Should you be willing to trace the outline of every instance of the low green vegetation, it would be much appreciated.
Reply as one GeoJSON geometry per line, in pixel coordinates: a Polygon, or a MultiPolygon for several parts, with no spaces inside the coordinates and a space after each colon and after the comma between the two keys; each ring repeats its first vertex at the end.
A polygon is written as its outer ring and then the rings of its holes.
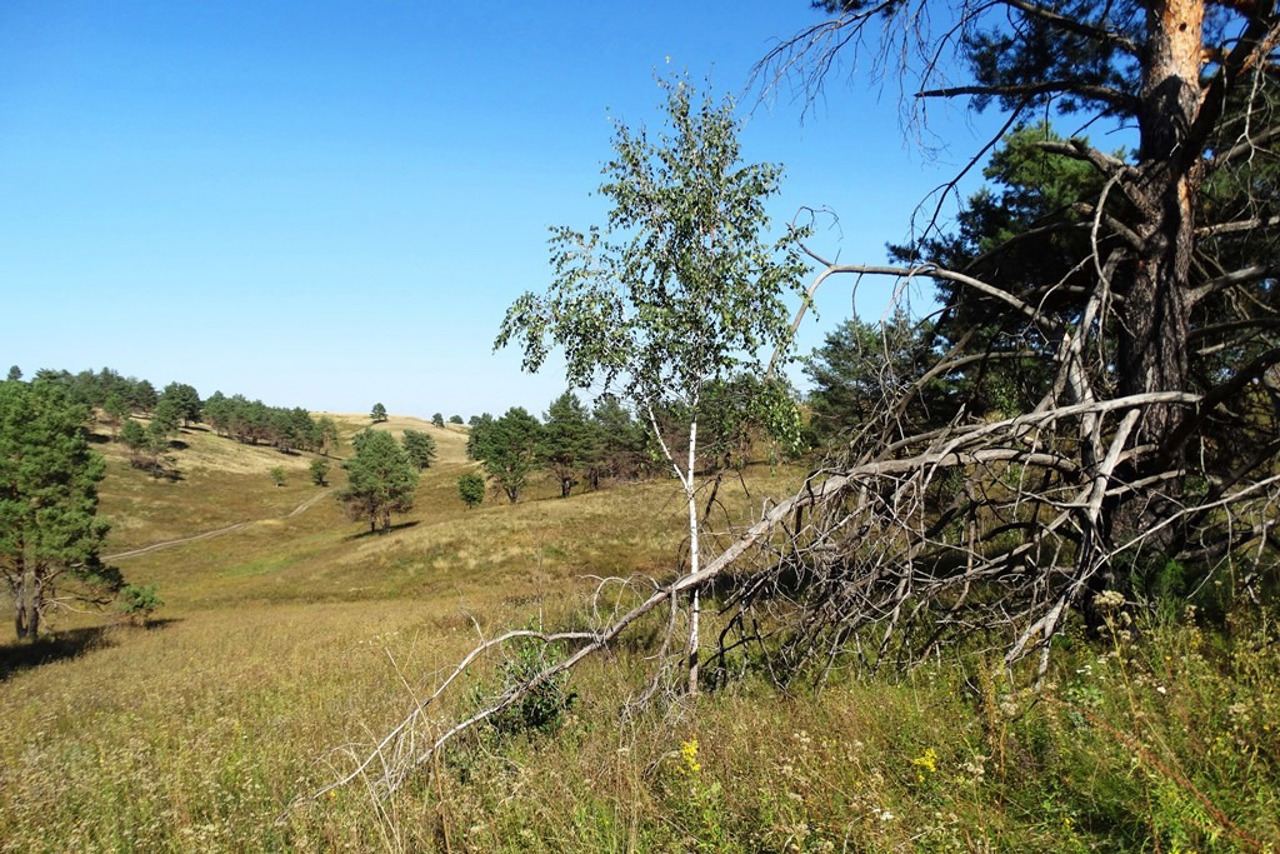
{"type": "MultiPolygon", "coordinates": [[[[365,744],[390,727],[474,642],[473,616],[489,636],[511,625],[582,625],[594,574],[660,573],[679,541],[682,509],[670,482],[640,482],[562,500],[551,476],[530,483],[525,501],[466,510],[456,497],[458,475],[471,469],[458,448],[422,475],[407,526],[384,538],[352,538],[333,501],[321,501],[299,516],[227,534],[214,550],[197,543],[130,559],[129,576],[161,593],[166,603],[150,624],[99,629],[63,622],[35,661],[4,646],[0,708],[9,736],[0,748],[0,836],[9,850],[335,850],[508,851],[1153,850],[1248,851],[1272,848],[1280,837],[1280,695],[1275,687],[1280,638],[1273,614],[1238,600],[1231,578],[1205,592],[1200,610],[1170,607],[1149,618],[1122,603],[1099,637],[1078,626],[1064,636],[1040,694],[1005,679],[996,656],[966,648],[902,674],[863,679],[841,669],[818,694],[802,686],[780,695],[748,654],[730,662],[740,676],[688,706],[650,706],[624,718],[621,711],[647,687],[646,661],[659,637],[642,635],[464,742],[378,809],[360,781],[317,800],[294,803],[352,768],[340,745],[365,744]]],[[[756,495],[784,493],[802,472],[753,466],[723,500],[736,521],[750,518],[756,495]]],[[[543,660],[541,648],[523,644],[509,660],[498,656],[476,691],[490,694],[543,660]]],[[[260,474],[245,485],[269,497],[277,490],[260,474]]],[[[465,713],[477,699],[465,692],[451,712],[465,713]]],[[[130,471],[110,466],[106,490],[130,471]]]]}

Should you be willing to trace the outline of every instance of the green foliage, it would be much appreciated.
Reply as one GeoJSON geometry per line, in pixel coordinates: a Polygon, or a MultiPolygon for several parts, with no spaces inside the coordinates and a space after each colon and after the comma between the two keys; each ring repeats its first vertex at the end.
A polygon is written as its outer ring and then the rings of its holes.
{"type": "Polygon", "coordinates": [[[323,487],[327,485],[327,477],[330,467],[328,460],[321,458],[316,458],[311,461],[309,468],[310,477],[315,485],[323,487]]]}
{"type": "MultiPolygon", "coordinates": [[[[566,715],[577,701],[577,694],[568,690],[569,675],[567,671],[544,680],[510,706],[489,718],[488,723],[501,737],[529,733],[551,734],[560,729],[566,715]]],[[[535,638],[521,638],[515,643],[514,652],[500,667],[501,683],[499,697],[522,688],[541,672],[557,662],[556,649],[535,638]]]]}
{"type": "Polygon", "coordinates": [[[287,478],[286,473],[284,468],[280,466],[276,466],[271,469],[269,473],[273,483],[277,487],[282,487],[285,485],[287,478]]]}
{"type": "Polygon", "coordinates": [[[310,445],[312,449],[317,450],[327,455],[331,455],[340,449],[341,444],[339,427],[332,417],[324,416],[314,420],[309,433],[311,440],[310,445]]]}
{"type": "Polygon", "coordinates": [[[129,418],[123,422],[118,434],[118,440],[131,452],[131,456],[139,456],[149,449],[149,442],[145,428],[136,420],[129,418]]]}
{"type": "Polygon", "coordinates": [[[151,415],[151,427],[155,429],[156,435],[168,436],[178,430],[182,417],[182,413],[179,402],[174,398],[161,397],[153,409],[151,415]]]}
{"type": "MultiPolygon", "coordinates": [[[[823,344],[804,360],[804,369],[814,386],[809,398],[812,415],[811,426],[820,440],[827,441],[863,426],[868,415],[895,407],[909,391],[913,390],[918,379],[937,359],[929,324],[913,322],[905,312],[897,311],[884,324],[873,324],[852,320],[845,321],[826,336],[823,344]]],[[[947,386],[942,380],[935,380],[916,392],[908,405],[903,407],[903,415],[909,422],[908,429],[921,427],[933,420],[950,418],[954,410],[947,400],[947,386]]]]}
{"type": "Polygon", "coordinates": [[[166,386],[161,396],[160,402],[171,407],[184,424],[201,421],[202,405],[200,397],[196,389],[190,385],[174,382],[166,386]]]}
{"type": "Polygon", "coordinates": [[[269,407],[260,400],[250,401],[242,395],[227,397],[216,391],[203,405],[203,416],[216,432],[247,444],[268,444],[287,452],[295,449],[318,450],[333,453],[338,447],[338,427],[331,418],[313,419],[307,410],[300,408],[269,407]]]}
{"type": "Polygon", "coordinates": [[[377,402],[372,408],[370,416],[372,421],[375,423],[380,423],[386,421],[388,417],[386,408],[381,402],[377,402]]]}
{"type": "Polygon", "coordinates": [[[153,385],[145,379],[138,382],[132,386],[127,396],[130,404],[134,410],[149,413],[157,405],[158,395],[153,385]]]}
{"type": "Polygon", "coordinates": [[[444,428],[445,422],[442,413],[436,411],[431,418],[432,424],[438,428],[444,428]]]}
{"type": "Polygon", "coordinates": [[[355,457],[343,465],[348,473],[348,484],[336,494],[337,500],[343,505],[351,519],[368,519],[371,532],[380,529],[384,532],[389,531],[392,513],[402,513],[412,509],[418,480],[418,471],[398,442],[388,432],[365,429],[353,441],[356,451],[355,457]]]}
{"type": "Polygon", "coordinates": [[[462,425],[464,422],[461,416],[456,414],[450,416],[448,420],[450,424],[462,425]]]}
{"type": "Polygon", "coordinates": [[[141,585],[126,584],[120,589],[117,600],[120,611],[134,620],[145,623],[158,608],[163,606],[165,602],[157,595],[157,584],[141,585]]]}
{"type": "Polygon", "coordinates": [[[467,451],[483,463],[485,469],[504,491],[512,504],[516,503],[530,476],[541,465],[540,452],[543,428],[541,424],[523,408],[513,407],[499,419],[473,428],[467,451]]]}
{"type": "Polygon", "coordinates": [[[652,457],[647,451],[648,432],[645,426],[634,418],[631,412],[614,394],[604,394],[598,399],[591,417],[592,451],[587,474],[593,488],[598,488],[604,479],[634,479],[649,473],[652,457]]]}
{"type": "Polygon", "coordinates": [[[784,294],[802,295],[800,278],[804,270],[792,234],[772,244],[762,238],[769,225],[764,203],[779,191],[781,168],[771,164],[741,164],[733,102],[695,101],[695,91],[686,79],[663,80],[668,131],[652,141],[644,129],[615,128],[614,157],[604,167],[606,180],[598,192],[612,204],[607,228],[580,232],[567,228],[552,229],[553,283],[545,294],[524,293],[508,310],[494,346],[502,347],[518,339],[524,352],[524,368],[534,372],[542,366],[552,345],[563,348],[570,385],[585,388],[600,379],[606,391],[615,388],[648,405],[673,395],[694,403],[704,383],[755,363],[757,352],[791,340],[784,294]]]}
{"type": "Polygon", "coordinates": [[[108,424],[117,430],[123,422],[130,414],[130,407],[123,394],[113,391],[105,400],[102,408],[108,424]]]}
{"type": "Polygon", "coordinates": [[[706,385],[696,413],[700,428],[698,453],[705,471],[741,469],[750,461],[757,442],[761,440],[772,441],[788,458],[800,453],[803,443],[801,419],[792,390],[780,380],[764,382],[749,374],[740,374],[729,378],[712,381],[706,385]]]}
{"type": "Polygon", "coordinates": [[[0,575],[6,582],[14,604],[16,630],[19,640],[35,640],[46,610],[70,599],[98,602],[122,584],[118,571],[102,565],[97,556],[110,525],[96,516],[98,504],[97,486],[106,472],[102,457],[90,449],[85,427],[90,417],[89,407],[72,402],[66,389],[55,383],[6,381],[0,384],[0,575]]]}
{"type": "Polygon", "coordinates": [[[458,488],[460,497],[469,509],[478,506],[483,503],[486,491],[486,484],[483,476],[473,471],[460,476],[458,480],[458,488]]]}
{"type": "Polygon", "coordinates": [[[556,478],[561,490],[561,498],[567,497],[593,456],[596,437],[592,429],[588,412],[573,392],[567,391],[551,403],[544,420],[540,453],[544,463],[556,478]]]}
{"type": "Polygon", "coordinates": [[[20,381],[23,375],[19,366],[15,364],[10,367],[7,374],[7,381],[20,381]]]}
{"type": "Polygon", "coordinates": [[[495,422],[493,416],[487,412],[477,416],[472,416],[466,451],[468,459],[475,461],[481,460],[486,439],[486,431],[495,422]]]}
{"type": "Polygon", "coordinates": [[[406,428],[403,433],[402,443],[405,451],[420,471],[429,467],[437,455],[436,442],[430,435],[424,432],[406,428]]]}

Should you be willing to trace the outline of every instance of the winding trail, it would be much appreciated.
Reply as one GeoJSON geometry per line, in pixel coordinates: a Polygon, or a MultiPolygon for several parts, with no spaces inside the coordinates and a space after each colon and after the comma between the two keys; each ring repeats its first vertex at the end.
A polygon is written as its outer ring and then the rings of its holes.
{"type": "MultiPolygon", "coordinates": [[[[102,561],[117,560],[136,556],[185,544],[213,538],[240,530],[256,523],[255,521],[247,521],[234,524],[229,526],[188,537],[161,542],[115,554],[103,556],[102,561]]],[[[280,519],[287,519],[295,517],[314,505],[321,499],[329,494],[329,490],[325,489],[300,504],[280,519]]]]}

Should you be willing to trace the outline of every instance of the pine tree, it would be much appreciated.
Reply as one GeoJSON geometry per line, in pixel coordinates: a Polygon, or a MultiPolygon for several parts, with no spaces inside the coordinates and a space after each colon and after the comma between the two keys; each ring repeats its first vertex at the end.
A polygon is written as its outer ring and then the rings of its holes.
{"type": "Polygon", "coordinates": [[[337,498],[352,519],[368,519],[371,533],[381,528],[384,533],[390,529],[392,513],[405,513],[413,507],[418,475],[414,465],[396,440],[388,432],[365,429],[353,441],[357,454],[343,466],[348,471],[348,485],[338,492],[337,498]]]}
{"type": "Polygon", "coordinates": [[[424,432],[411,429],[405,429],[403,434],[402,443],[405,451],[416,467],[420,470],[430,467],[436,456],[436,442],[431,436],[424,432]]]}
{"type": "Polygon", "coordinates": [[[67,390],[54,384],[38,382],[31,384],[9,381],[0,384],[0,574],[7,582],[14,604],[15,629],[19,640],[35,640],[46,611],[69,597],[103,604],[122,583],[118,572],[101,564],[98,554],[110,525],[96,516],[98,502],[97,487],[106,469],[101,456],[90,449],[85,428],[91,416],[87,407],[72,403],[67,390]]]}
{"type": "Polygon", "coordinates": [[[523,408],[513,407],[501,417],[493,421],[477,433],[473,430],[472,438],[476,439],[475,452],[487,471],[504,491],[512,504],[516,503],[530,476],[540,465],[540,446],[543,426],[523,408]]]}
{"type": "Polygon", "coordinates": [[[562,498],[567,498],[591,459],[593,448],[593,436],[587,410],[572,392],[567,391],[551,403],[545,416],[540,453],[545,465],[555,476],[560,487],[562,498]]]}

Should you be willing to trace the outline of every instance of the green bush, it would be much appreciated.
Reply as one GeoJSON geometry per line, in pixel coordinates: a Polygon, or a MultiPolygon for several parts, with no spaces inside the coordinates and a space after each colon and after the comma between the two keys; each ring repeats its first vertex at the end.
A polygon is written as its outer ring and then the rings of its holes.
{"type": "Polygon", "coordinates": [[[485,495],[485,481],[482,475],[473,472],[460,476],[458,482],[459,495],[469,508],[477,506],[483,502],[485,495]]]}
{"type": "Polygon", "coordinates": [[[133,621],[145,623],[159,607],[163,606],[164,602],[157,596],[157,585],[138,585],[128,584],[121,589],[118,595],[118,605],[121,611],[133,621]]]}
{"type": "MultiPolygon", "coordinates": [[[[491,726],[502,737],[533,732],[548,734],[556,732],[564,722],[564,718],[576,702],[578,694],[567,690],[569,675],[567,671],[545,680],[519,700],[488,719],[491,726]]],[[[500,668],[502,682],[499,698],[519,689],[558,660],[554,648],[535,638],[523,638],[516,644],[514,653],[500,668]]]]}

